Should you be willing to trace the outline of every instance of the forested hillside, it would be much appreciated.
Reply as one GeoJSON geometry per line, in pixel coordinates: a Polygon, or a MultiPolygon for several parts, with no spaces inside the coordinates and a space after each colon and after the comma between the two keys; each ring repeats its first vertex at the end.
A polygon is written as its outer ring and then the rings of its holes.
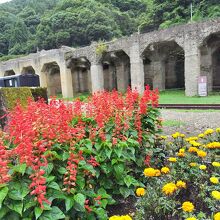
{"type": "Polygon", "coordinates": [[[9,58],[13,55],[26,54],[43,49],[47,49],[58,48],[63,45],[74,47],[89,45],[91,41],[109,40],[133,33],[138,31],[145,32],[160,28],[164,28],[178,24],[190,22],[190,5],[193,1],[193,21],[212,18],[216,17],[220,17],[220,7],[219,0],[139,0],[12,0],[11,2],[0,4],[0,56],[5,58],[9,58]]]}

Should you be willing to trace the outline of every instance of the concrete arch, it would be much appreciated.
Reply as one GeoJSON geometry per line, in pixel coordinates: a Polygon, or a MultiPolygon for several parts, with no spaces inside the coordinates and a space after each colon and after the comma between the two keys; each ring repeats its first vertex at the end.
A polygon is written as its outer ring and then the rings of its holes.
{"type": "Polygon", "coordinates": [[[60,68],[57,62],[53,61],[55,62],[45,63],[43,66],[41,70],[41,76],[40,76],[41,78],[42,76],[41,83],[45,85],[40,85],[42,86],[46,86],[48,91],[48,95],[51,96],[56,96],[62,94],[61,83],[60,68]]]}
{"type": "Polygon", "coordinates": [[[36,72],[34,68],[32,68],[34,67],[30,65],[30,66],[23,67],[21,71],[21,74],[28,74],[26,73],[31,74],[36,74],[36,72]]]}
{"type": "Polygon", "coordinates": [[[87,93],[91,92],[91,77],[90,70],[91,64],[89,60],[86,57],[82,56],[84,57],[72,58],[71,60],[68,64],[68,68],[71,70],[72,80],[73,93],[75,94],[80,93],[87,93]]]}
{"type": "Polygon", "coordinates": [[[12,69],[8,70],[7,69],[4,73],[4,76],[11,76],[16,74],[14,70],[12,69]]]}
{"type": "Polygon", "coordinates": [[[205,38],[199,48],[200,52],[201,61],[200,62],[201,75],[203,76],[207,76],[208,84],[208,91],[216,90],[220,90],[220,62],[219,58],[220,54],[220,31],[218,32],[212,33],[205,38]]]}
{"type": "Polygon", "coordinates": [[[131,73],[130,62],[130,58],[125,51],[122,50],[118,50],[113,52],[108,52],[103,55],[101,61],[103,67],[104,83],[104,89],[108,91],[115,89],[121,92],[126,92],[127,88],[132,86],[131,85],[131,73]]]}
{"type": "Polygon", "coordinates": [[[181,47],[174,41],[169,41],[155,42],[148,45],[140,56],[143,58],[144,66],[144,77],[145,85],[150,85],[151,88],[157,88],[161,91],[167,89],[182,89],[185,87],[184,72],[184,51],[182,47],[181,47]]]}

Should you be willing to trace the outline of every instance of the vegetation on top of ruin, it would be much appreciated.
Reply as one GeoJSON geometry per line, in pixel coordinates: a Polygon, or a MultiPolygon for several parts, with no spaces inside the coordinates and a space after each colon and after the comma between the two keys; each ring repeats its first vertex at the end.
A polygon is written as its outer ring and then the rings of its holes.
{"type": "MultiPolygon", "coordinates": [[[[179,0],[175,1],[161,0],[64,0],[14,0],[0,5],[0,58],[8,55],[15,55],[32,53],[42,49],[49,49],[58,48],[62,45],[74,47],[89,45],[93,41],[106,41],[128,35],[138,31],[142,32],[147,32],[161,28],[165,28],[170,26],[190,22],[190,5],[193,1],[193,21],[211,18],[220,17],[220,6],[218,0],[189,0],[183,1],[179,0]]],[[[6,61],[11,56],[7,56],[6,61]]]]}

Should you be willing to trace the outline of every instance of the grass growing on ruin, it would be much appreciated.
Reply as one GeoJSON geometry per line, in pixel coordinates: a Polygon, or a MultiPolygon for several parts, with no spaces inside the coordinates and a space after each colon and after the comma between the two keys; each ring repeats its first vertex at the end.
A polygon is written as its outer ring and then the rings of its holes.
{"type": "Polygon", "coordinates": [[[159,101],[160,104],[220,104],[220,92],[214,92],[209,94],[209,96],[205,97],[201,97],[197,96],[189,97],[185,96],[184,90],[170,90],[168,91],[164,91],[160,92],[160,96],[159,101]]]}

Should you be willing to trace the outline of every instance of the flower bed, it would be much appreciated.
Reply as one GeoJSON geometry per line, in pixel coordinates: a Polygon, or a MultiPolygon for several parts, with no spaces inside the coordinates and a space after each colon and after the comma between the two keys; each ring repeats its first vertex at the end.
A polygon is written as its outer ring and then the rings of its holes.
{"type": "Polygon", "coordinates": [[[24,108],[19,105],[8,115],[9,121],[6,131],[1,133],[0,148],[0,219],[38,219],[42,220],[49,219],[107,219],[106,207],[110,204],[114,204],[114,195],[120,195],[126,197],[134,194],[134,190],[139,186],[144,186],[146,179],[141,175],[144,168],[149,162],[150,157],[149,150],[154,143],[156,135],[160,129],[159,113],[156,108],[158,99],[158,91],[151,91],[147,87],[141,98],[136,91],[128,90],[125,96],[115,91],[98,93],[93,95],[86,104],[80,101],[66,105],[62,101],[52,100],[49,105],[42,102],[29,101],[28,107],[24,108]]]}
{"type": "MultiPolygon", "coordinates": [[[[203,134],[199,134],[198,137],[193,137],[185,138],[185,135],[178,132],[172,135],[173,140],[170,142],[166,141],[167,136],[161,136],[160,140],[158,144],[164,152],[164,158],[162,158],[155,163],[151,163],[150,166],[144,169],[144,174],[147,179],[147,184],[143,187],[136,190],[136,194],[141,197],[137,203],[137,211],[134,219],[138,220],[145,219],[173,219],[200,220],[204,219],[209,220],[220,220],[220,171],[220,127],[215,130],[210,129],[206,130],[203,134]]],[[[157,154],[152,157],[157,158],[157,154]]]]}

